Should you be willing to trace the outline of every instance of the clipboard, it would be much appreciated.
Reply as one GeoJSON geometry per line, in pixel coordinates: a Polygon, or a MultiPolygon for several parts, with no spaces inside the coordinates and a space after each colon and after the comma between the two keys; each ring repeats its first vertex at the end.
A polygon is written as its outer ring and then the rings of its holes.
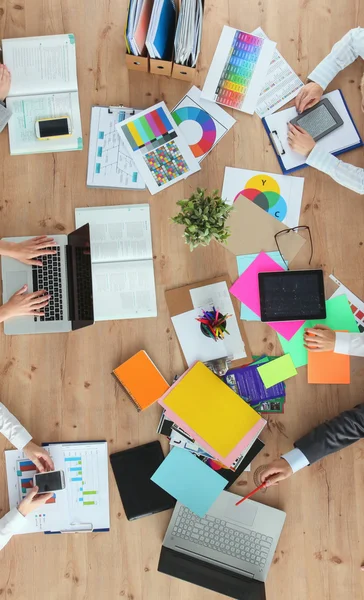
{"type": "MultiPolygon", "coordinates": [[[[193,309],[193,305],[190,293],[190,290],[222,282],[226,283],[228,291],[232,284],[232,283],[228,275],[222,275],[222,276],[202,281],[165,291],[165,296],[170,315],[172,317],[184,313],[193,309]]],[[[245,346],[245,351],[247,356],[241,359],[235,360],[231,363],[234,368],[249,364],[252,362],[252,355],[243,324],[239,317],[239,310],[238,301],[230,294],[232,301],[240,333],[245,346]]],[[[185,367],[188,368],[181,346],[179,345],[185,367]]]]}
{"type": "MultiPolygon", "coordinates": [[[[57,531],[44,531],[44,535],[62,534],[71,533],[79,533],[102,532],[106,532],[110,531],[110,528],[100,528],[94,529],[92,523],[88,522],[86,523],[80,522],[78,523],[70,523],[70,525],[74,525],[79,528],[72,529],[68,529],[57,531]]],[[[42,447],[46,447],[50,445],[70,444],[75,445],[81,444],[85,444],[106,443],[108,440],[84,440],[82,441],[68,441],[56,442],[42,443],[42,447]]]]}
{"type": "MultiPolygon", "coordinates": [[[[292,168],[287,169],[284,164],[282,157],[286,156],[287,154],[284,148],[285,143],[276,128],[270,128],[267,121],[273,116],[280,113],[275,113],[263,118],[262,122],[270,141],[274,151],[283,174],[290,174],[309,166],[306,162],[292,168]]],[[[359,142],[333,152],[327,151],[334,156],[338,156],[345,153],[363,146],[363,141],[356,126],[341,90],[336,90],[340,95],[342,101],[347,114],[359,139],[359,142]]],[[[326,93],[323,97],[324,99],[327,95],[326,93]]],[[[339,115],[344,118],[345,115],[339,115]]],[[[285,112],[284,110],[279,112],[285,112]]]]}

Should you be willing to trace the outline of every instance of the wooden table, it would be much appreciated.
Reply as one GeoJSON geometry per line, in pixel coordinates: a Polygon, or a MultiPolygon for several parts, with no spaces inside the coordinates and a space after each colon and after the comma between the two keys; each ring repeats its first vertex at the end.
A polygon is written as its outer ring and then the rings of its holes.
{"type": "MultiPolygon", "coordinates": [[[[7,132],[1,135],[0,211],[2,236],[68,232],[74,227],[74,207],[150,202],[158,307],[158,319],[105,322],[69,335],[1,337],[0,397],[39,442],[107,438],[110,452],[157,439],[156,429],[160,413],[158,405],[139,415],[111,376],[110,370],[142,347],[151,355],[167,379],[182,371],[182,360],[164,299],[164,289],[227,273],[234,279],[237,274],[234,257],[217,245],[190,253],[182,238],[182,229],[169,221],[177,211],[176,201],[190,194],[198,186],[221,189],[225,165],[278,172],[278,164],[259,119],[234,111],[237,123],[203,163],[201,172],[153,197],[146,192],[122,192],[85,188],[90,110],[92,104],[124,104],[145,108],[163,99],[171,109],[189,88],[187,83],[151,75],[128,72],[125,67],[123,32],[128,0],[0,0],[0,29],[2,38],[73,32],[76,36],[79,84],[85,151],[9,158],[7,132]]],[[[216,600],[223,597],[156,572],[161,544],[171,513],[167,512],[130,523],[126,520],[114,480],[110,471],[111,532],[106,534],[51,536],[32,535],[15,537],[1,553],[0,598],[15,600],[96,600],[100,598],[138,600],[216,600]]],[[[364,556],[363,466],[364,446],[360,443],[307,469],[256,499],[287,511],[287,519],[267,582],[268,600],[362,600],[364,596],[363,573],[358,569],[364,556]]],[[[203,83],[224,23],[250,32],[260,24],[302,79],[327,54],[333,43],[351,28],[364,23],[364,3],[359,0],[332,3],[328,0],[206,0],[203,41],[197,84],[203,83]]],[[[309,168],[301,173],[306,178],[301,221],[312,228],[316,263],[321,264],[327,274],[332,272],[357,294],[364,298],[363,260],[364,254],[364,205],[361,197],[339,186],[319,172],[309,168]]],[[[351,386],[308,386],[305,366],[288,382],[285,414],[271,417],[263,435],[266,447],[253,464],[253,470],[292,447],[292,442],[315,425],[362,400],[364,361],[353,359],[351,386]]],[[[360,61],[345,70],[329,89],[342,88],[360,132],[364,133],[359,84],[363,68],[360,61]]],[[[253,352],[274,354],[282,352],[275,333],[267,326],[251,322],[246,328],[253,352]]],[[[1,460],[1,515],[8,510],[5,461],[1,460]]],[[[232,489],[241,494],[254,488],[252,474],[244,474],[232,489]]],[[[363,151],[357,149],[343,159],[364,167],[363,151]]],[[[1,438],[1,452],[10,446],[1,438]]]]}

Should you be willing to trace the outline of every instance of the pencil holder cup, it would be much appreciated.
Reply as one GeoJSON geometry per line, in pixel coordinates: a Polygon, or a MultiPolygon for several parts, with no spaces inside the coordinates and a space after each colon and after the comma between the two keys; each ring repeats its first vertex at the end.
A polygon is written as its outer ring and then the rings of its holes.
{"type": "MultiPolygon", "coordinates": [[[[203,334],[206,337],[210,337],[210,339],[213,339],[208,333],[203,325],[203,323],[200,323],[200,329],[203,334]]],[[[225,329],[226,329],[226,320],[222,322],[221,326],[225,329]]],[[[219,311],[218,316],[219,320],[220,319],[224,316],[219,311]]],[[[219,339],[220,338],[215,338],[214,342],[215,341],[219,339]]]]}

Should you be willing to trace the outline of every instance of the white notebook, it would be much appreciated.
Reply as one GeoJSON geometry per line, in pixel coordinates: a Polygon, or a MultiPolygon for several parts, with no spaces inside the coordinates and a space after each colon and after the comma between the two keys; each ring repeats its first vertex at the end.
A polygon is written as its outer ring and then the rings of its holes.
{"type": "Polygon", "coordinates": [[[24,38],[6,39],[2,41],[3,60],[12,74],[12,80],[10,93],[7,99],[7,106],[13,113],[8,123],[9,132],[10,154],[15,155],[78,150],[82,150],[83,146],[77,79],[75,39],[73,34],[24,38]],[[35,134],[35,123],[39,119],[67,116],[71,122],[72,132],[70,136],[39,140],[35,134]]]}
{"type": "Polygon", "coordinates": [[[95,321],[157,317],[157,311],[149,204],[132,205],[86,208],[76,208],[75,213],[76,229],[89,222],[90,230],[94,310],[95,321]]]}

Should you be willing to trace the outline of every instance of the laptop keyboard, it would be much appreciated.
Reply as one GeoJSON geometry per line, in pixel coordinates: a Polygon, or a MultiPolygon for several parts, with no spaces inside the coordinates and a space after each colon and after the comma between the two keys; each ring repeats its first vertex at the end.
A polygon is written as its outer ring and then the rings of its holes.
{"type": "Polygon", "coordinates": [[[42,311],[46,316],[34,317],[34,321],[59,321],[63,320],[62,290],[61,281],[61,247],[49,248],[49,249],[56,250],[56,254],[52,255],[45,255],[37,258],[43,262],[43,267],[35,266],[32,267],[33,284],[33,291],[46,290],[51,296],[49,303],[42,311]]]}
{"type": "Polygon", "coordinates": [[[204,518],[200,518],[185,507],[181,505],[172,533],[175,537],[190,541],[232,557],[239,560],[243,560],[258,567],[261,572],[264,568],[273,539],[269,537],[242,527],[236,528],[230,523],[208,515],[204,518]]]}

